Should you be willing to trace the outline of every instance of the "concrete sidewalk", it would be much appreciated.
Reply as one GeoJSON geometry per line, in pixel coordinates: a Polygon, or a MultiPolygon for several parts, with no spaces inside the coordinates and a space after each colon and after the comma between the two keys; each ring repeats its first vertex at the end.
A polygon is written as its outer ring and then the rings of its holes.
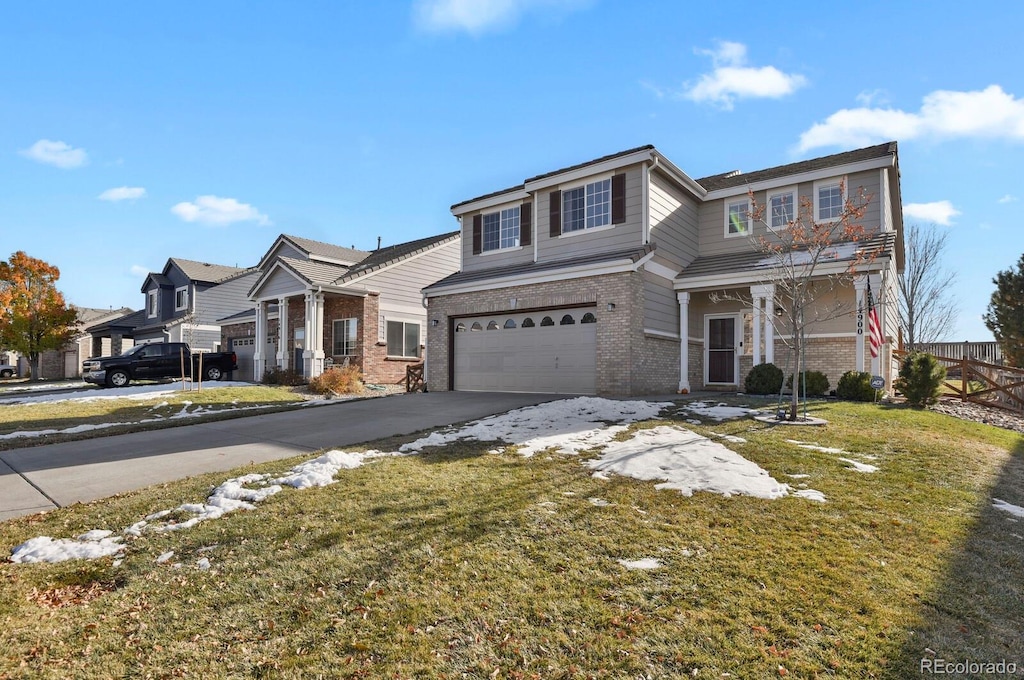
{"type": "Polygon", "coordinates": [[[565,397],[558,395],[441,392],[408,394],[305,408],[294,411],[0,452],[0,520],[88,501],[204,473],[229,470],[244,465],[285,458],[330,447],[342,447],[476,419],[517,408],[565,397]]]}

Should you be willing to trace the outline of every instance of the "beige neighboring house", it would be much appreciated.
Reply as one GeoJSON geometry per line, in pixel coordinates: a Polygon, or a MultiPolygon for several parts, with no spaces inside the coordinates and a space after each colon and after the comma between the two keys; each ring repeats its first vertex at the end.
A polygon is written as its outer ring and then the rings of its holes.
{"type": "Polygon", "coordinates": [[[307,379],[318,376],[329,367],[347,363],[357,365],[368,383],[395,383],[404,379],[408,365],[422,362],[426,315],[421,290],[426,286],[459,270],[460,233],[450,232],[365,252],[290,235],[280,235],[258,264],[258,276],[249,291],[250,309],[219,320],[223,349],[237,353],[240,376],[260,381],[269,369],[292,371],[307,379]]]}
{"type": "MultiPolygon", "coordinates": [[[[50,350],[43,352],[40,358],[40,379],[68,379],[81,377],[81,365],[83,360],[96,355],[92,335],[85,330],[95,325],[108,322],[132,313],[130,308],[106,309],[88,308],[74,306],[78,313],[77,329],[74,338],[60,350],[50,350]]],[[[20,375],[27,376],[30,370],[27,357],[20,357],[18,363],[20,375]]],[[[109,342],[99,349],[110,351],[109,342]]]]}
{"type": "Polygon", "coordinates": [[[790,360],[784,328],[777,327],[776,308],[780,305],[765,256],[754,247],[753,238],[774,238],[771,229],[748,218],[751,191],[757,203],[790,218],[805,198],[813,204],[817,221],[831,219],[845,198],[862,188],[872,197],[861,222],[872,235],[859,243],[837,244],[832,261],[816,273],[841,272],[859,252],[877,249],[880,254],[858,270],[859,276],[837,292],[847,313],[808,328],[807,369],[825,372],[833,388],[845,371],[857,369],[893,380],[892,344],[897,333],[896,279],[903,266],[903,231],[897,144],[893,142],[747,173],[736,171],[694,180],[652,146],[640,147],[529,178],[517,186],[458,203],[450,209],[462,226],[461,270],[423,290],[428,302],[428,389],[633,395],[700,390],[738,390],[753,365],[771,361],[785,371],[790,360]],[[866,340],[865,290],[868,279],[880,310],[884,346],[879,357],[872,360],[866,340]]]}

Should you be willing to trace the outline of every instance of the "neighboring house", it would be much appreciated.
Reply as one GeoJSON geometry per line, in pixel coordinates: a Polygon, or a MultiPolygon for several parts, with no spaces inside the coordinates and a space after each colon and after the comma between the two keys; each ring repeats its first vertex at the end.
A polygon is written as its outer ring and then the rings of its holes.
{"type": "Polygon", "coordinates": [[[259,273],[249,292],[249,310],[220,320],[222,345],[238,354],[241,375],[247,375],[242,367],[252,365],[252,377],[258,381],[271,369],[291,370],[307,378],[318,376],[329,366],[350,363],[359,366],[366,381],[373,383],[394,383],[404,378],[408,364],[422,362],[426,314],[420,289],[459,270],[460,237],[457,231],[366,252],[282,234],[265,254],[257,268],[259,273]]]}
{"type": "MultiPolygon", "coordinates": [[[[837,202],[863,187],[872,197],[861,223],[873,233],[869,245],[882,247],[881,254],[862,268],[856,283],[837,292],[849,311],[845,316],[808,328],[807,368],[825,372],[834,388],[841,374],[853,368],[883,375],[892,384],[891,342],[896,332],[896,277],[903,265],[902,215],[896,142],[744,174],[735,172],[693,180],[650,145],[530,178],[518,186],[452,205],[463,231],[461,271],[424,289],[428,304],[427,383],[430,390],[481,390],[632,395],[708,389],[737,390],[754,364],[771,361],[785,370],[789,360],[782,329],[775,328],[776,293],[752,239],[773,237],[771,230],[748,219],[750,191],[758,204],[790,212],[808,198],[820,218],[827,218],[837,202]],[[888,343],[875,361],[865,349],[864,275],[869,274],[888,343]]],[[[847,261],[865,243],[837,249],[836,259],[819,273],[846,268],[847,261]]]]}
{"type": "Polygon", "coordinates": [[[252,307],[246,295],[260,272],[255,268],[241,268],[193,261],[180,258],[169,258],[161,272],[148,274],[141,288],[144,299],[144,308],[138,312],[89,327],[96,350],[98,343],[110,348],[108,354],[118,354],[125,349],[124,338],[130,338],[136,344],[151,342],[186,342],[195,349],[214,351],[220,350],[221,333],[218,319],[252,307]]]}
{"type": "MultiPolygon", "coordinates": [[[[133,311],[129,308],[109,309],[88,308],[75,306],[78,316],[75,335],[71,341],[59,350],[50,350],[43,352],[40,358],[40,379],[51,379],[74,378],[81,376],[81,364],[84,359],[96,355],[94,340],[88,329],[92,326],[123,317],[133,311]]],[[[19,375],[29,375],[28,358],[22,357],[19,362],[19,375]]],[[[105,346],[109,349],[109,343],[105,346]]]]}

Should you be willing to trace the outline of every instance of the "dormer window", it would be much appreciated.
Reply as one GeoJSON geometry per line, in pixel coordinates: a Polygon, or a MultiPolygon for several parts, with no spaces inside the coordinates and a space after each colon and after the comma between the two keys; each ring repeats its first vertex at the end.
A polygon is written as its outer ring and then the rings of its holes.
{"type": "Polygon", "coordinates": [[[726,202],[725,211],[725,216],[726,224],[725,233],[726,237],[744,236],[750,234],[750,205],[747,199],[736,201],[726,202]]]}
{"type": "Polygon", "coordinates": [[[473,217],[473,254],[479,254],[527,246],[531,244],[532,203],[528,202],[519,205],[513,205],[488,213],[478,214],[473,217]]]}
{"type": "Polygon", "coordinates": [[[784,189],[769,191],[767,201],[767,225],[771,230],[776,231],[784,229],[794,222],[796,217],[797,191],[795,187],[789,187],[784,189]]]}
{"type": "Polygon", "coordinates": [[[830,222],[839,219],[842,215],[844,209],[845,197],[844,181],[838,178],[818,182],[814,183],[814,209],[815,221],[822,222],[830,222]]]}
{"type": "Polygon", "coordinates": [[[184,287],[175,288],[175,311],[182,311],[188,308],[188,286],[184,287]]]}
{"type": "Polygon", "coordinates": [[[576,231],[609,225],[611,221],[611,179],[607,178],[562,192],[562,215],[563,233],[576,231]]]}

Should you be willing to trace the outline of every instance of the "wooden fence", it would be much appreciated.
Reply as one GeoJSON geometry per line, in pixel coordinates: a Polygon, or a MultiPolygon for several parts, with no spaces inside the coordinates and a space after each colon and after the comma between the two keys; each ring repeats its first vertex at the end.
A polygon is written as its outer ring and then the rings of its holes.
{"type": "MultiPolygon", "coordinates": [[[[1024,369],[1013,368],[997,364],[975,360],[965,356],[954,357],[932,354],[946,369],[946,378],[943,384],[954,395],[965,401],[988,405],[1024,413],[1024,369]]],[[[904,351],[894,350],[894,356],[901,359],[908,353],[904,351]]]]}
{"type": "Polygon", "coordinates": [[[424,373],[424,364],[420,363],[407,366],[406,371],[406,376],[405,380],[406,392],[415,392],[425,390],[424,373]]]}
{"type": "Polygon", "coordinates": [[[995,341],[977,342],[950,342],[918,343],[913,347],[901,347],[901,349],[912,349],[938,356],[948,357],[957,360],[967,358],[992,364],[1003,365],[1003,356],[1000,346],[995,341]]]}

